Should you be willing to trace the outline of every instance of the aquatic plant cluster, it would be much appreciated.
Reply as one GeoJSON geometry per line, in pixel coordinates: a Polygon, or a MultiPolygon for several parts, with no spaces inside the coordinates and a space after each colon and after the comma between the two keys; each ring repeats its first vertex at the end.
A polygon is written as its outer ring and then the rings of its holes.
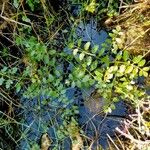
{"type": "MultiPolygon", "coordinates": [[[[150,32],[150,2],[147,0],[132,1],[128,0],[115,1],[109,0],[74,0],[62,1],[56,0],[55,2],[50,0],[10,0],[0,2],[0,49],[0,140],[0,149],[18,149],[47,150],[49,146],[52,150],[65,149],[70,149],[74,150],[85,149],[92,149],[95,144],[95,139],[93,139],[85,133],[79,122],[80,112],[76,94],[69,96],[68,91],[72,89],[79,92],[83,98],[84,104],[91,110],[95,109],[97,114],[107,117],[113,110],[117,110],[116,103],[123,101],[126,105],[128,109],[128,116],[122,123],[122,128],[116,127],[116,138],[112,139],[108,134],[108,149],[126,149],[127,144],[129,149],[141,149],[147,150],[150,146],[150,123],[149,78],[149,72],[150,68],[149,63],[150,42],[149,38],[150,32]],[[108,34],[108,36],[102,44],[95,44],[92,40],[86,41],[79,36],[77,32],[81,23],[86,25],[91,20],[97,23],[97,28],[105,29],[108,34]],[[27,132],[34,121],[34,117],[48,112],[48,117],[44,118],[45,122],[40,121],[40,116],[38,122],[42,127],[42,131],[37,128],[32,130],[40,131],[40,135],[36,135],[35,141],[30,139],[27,132]],[[31,123],[26,123],[26,115],[32,112],[31,123]],[[22,147],[25,140],[28,144],[27,148],[22,147]],[[48,135],[50,129],[54,132],[48,135]],[[92,88],[92,92],[85,92],[92,88]]],[[[94,149],[103,149],[99,142],[94,149]]]]}

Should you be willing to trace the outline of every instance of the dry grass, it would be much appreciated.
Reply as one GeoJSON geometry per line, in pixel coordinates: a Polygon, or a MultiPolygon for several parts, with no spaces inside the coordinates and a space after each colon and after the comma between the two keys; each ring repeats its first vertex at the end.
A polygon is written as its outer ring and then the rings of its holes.
{"type": "Polygon", "coordinates": [[[119,134],[116,135],[116,140],[113,140],[109,137],[110,149],[117,148],[115,149],[124,150],[148,150],[150,147],[150,109],[150,100],[148,97],[147,99],[143,98],[140,102],[136,109],[135,113],[134,113],[130,115],[130,119],[127,119],[124,121],[122,129],[117,127],[116,130],[119,134]]]}
{"type": "Polygon", "coordinates": [[[112,27],[119,25],[121,28],[121,33],[118,38],[120,38],[123,42],[123,49],[129,50],[128,51],[132,54],[136,55],[140,54],[144,56],[148,57],[150,53],[150,12],[150,1],[148,0],[143,0],[138,3],[137,3],[130,5],[124,5],[119,8],[122,10],[122,14],[110,21],[111,20],[106,20],[106,22],[104,23],[111,22],[113,23],[112,27]]]}

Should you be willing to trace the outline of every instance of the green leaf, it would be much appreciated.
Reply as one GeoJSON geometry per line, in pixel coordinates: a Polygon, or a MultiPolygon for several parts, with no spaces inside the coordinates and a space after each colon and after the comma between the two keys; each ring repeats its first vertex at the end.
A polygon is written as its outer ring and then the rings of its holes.
{"type": "Polygon", "coordinates": [[[105,80],[108,81],[113,78],[113,74],[110,73],[106,75],[105,80]]]}
{"type": "Polygon", "coordinates": [[[140,70],[139,75],[139,76],[143,76],[143,70],[140,70]]]}
{"type": "Polygon", "coordinates": [[[96,76],[102,77],[103,75],[100,71],[96,70],[94,72],[96,76]]]}
{"type": "Polygon", "coordinates": [[[81,88],[82,86],[81,81],[78,80],[76,83],[77,87],[81,88]]]}
{"type": "Polygon", "coordinates": [[[91,65],[90,71],[92,71],[97,68],[98,63],[96,59],[91,65]]]}
{"type": "Polygon", "coordinates": [[[144,65],[146,62],[146,60],[144,59],[139,62],[138,63],[139,68],[140,67],[144,66],[144,65]]]}
{"type": "Polygon", "coordinates": [[[113,66],[113,70],[115,73],[118,69],[118,66],[113,66]]]}
{"type": "Polygon", "coordinates": [[[13,67],[11,73],[14,74],[17,72],[18,68],[17,67],[13,67]]]}
{"type": "Polygon", "coordinates": [[[90,42],[87,42],[84,46],[84,50],[88,51],[86,50],[88,50],[90,46],[90,42]]]}
{"type": "Polygon", "coordinates": [[[89,56],[87,58],[87,66],[90,66],[92,62],[92,58],[93,57],[89,56]]]}
{"type": "Polygon", "coordinates": [[[148,73],[146,71],[140,70],[139,75],[140,76],[148,77],[148,73]]]}
{"type": "Polygon", "coordinates": [[[82,42],[82,41],[81,37],[78,41],[78,47],[80,47],[82,42]]]}
{"type": "Polygon", "coordinates": [[[113,100],[113,102],[118,102],[120,100],[116,97],[114,97],[113,100]]]}
{"type": "Polygon", "coordinates": [[[9,89],[11,85],[13,82],[13,81],[9,79],[9,80],[6,81],[6,88],[9,89]]]}
{"type": "Polygon", "coordinates": [[[91,3],[90,4],[86,6],[85,10],[89,12],[94,13],[95,9],[96,11],[96,6],[98,6],[98,2],[97,4],[95,0],[91,0],[91,3]]]}
{"type": "Polygon", "coordinates": [[[34,50],[30,53],[31,57],[35,57],[34,56],[36,53],[36,51],[34,50]]]}
{"type": "Polygon", "coordinates": [[[124,73],[125,72],[126,66],[125,65],[121,65],[119,69],[119,73],[124,73]]]}
{"type": "Polygon", "coordinates": [[[85,74],[85,72],[81,70],[80,70],[76,76],[78,77],[76,78],[82,78],[85,74]]]}
{"type": "Polygon", "coordinates": [[[110,108],[113,110],[115,110],[115,108],[116,108],[114,104],[111,104],[110,108]]]}
{"type": "Polygon", "coordinates": [[[1,77],[0,80],[0,87],[4,82],[5,81],[3,77],[1,77]]]}
{"type": "Polygon", "coordinates": [[[46,78],[44,76],[42,80],[45,85],[47,82],[46,78]]]}
{"type": "Polygon", "coordinates": [[[32,11],[34,11],[35,6],[36,2],[37,1],[27,0],[26,2],[29,6],[32,11]]]}
{"type": "Polygon", "coordinates": [[[129,91],[133,90],[133,86],[131,85],[127,85],[126,87],[129,91]]]}
{"type": "Polygon", "coordinates": [[[150,69],[150,67],[144,67],[143,70],[145,71],[149,71],[150,69]]]}
{"type": "Polygon", "coordinates": [[[138,72],[138,68],[136,68],[138,67],[134,68],[132,72],[134,75],[135,76],[136,76],[138,72]]]}
{"type": "Polygon", "coordinates": [[[24,21],[30,23],[31,21],[27,16],[23,16],[22,19],[24,21]]]}
{"type": "Polygon", "coordinates": [[[79,56],[79,59],[82,60],[83,60],[83,59],[85,55],[86,54],[82,52],[79,56]]]}
{"type": "Polygon", "coordinates": [[[50,58],[49,60],[49,55],[45,55],[44,58],[44,62],[45,64],[49,64],[50,60],[49,62],[50,58]]]}
{"type": "Polygon", "coordinates": [[[109,66],[110,62],[109,56],[108,55],[104,57],[100,60],[104,63],[105,63],[106,66],[109,66]]]}
{"type": "Polygon", "coordinates": [[[75,56],[77,54],[78,50],[77,48],[73,50],[73,55],[75,56]]]}
{"type": "Polygon", "coordinates": [[[21,85],[18,83],[16,86],[16,92],[18,93],[21,89],[21,85]]]}
{"type": "Polygon", "coordinates": [[[59,71],[57,70],[55,70],[55,73],[58,78],[60,75],[61,75],[59,71]]]}
{"type": "Polygon", "coordinates": [[[83,79],[82,78],[82,82],[88,82],[90,77],[89,75],[85,75],[83,79]]]}
{"type": "Polygon", "coordinates": [[[143,75],[144,77],[148,77],[148,73],[145,71],[143,71],[143,75]]]}
{"type": "Polygon", "coordinates": [[[1,72],[3,73],[7,71],[8,67],[4,66],[2,70],[1,68],[1,72]]]}
{"type": "Polygon", "coordinates": [[[139,55],[133,58],[133,62],[136,64],[140,62],[143,56],[141,55],[139,55]]]}
{"type": "Polygon", "coordinates": [[[74,46],[74,42],[70,42],[68,45],[68,48],[72,49],[74,46]]]}
{"type": "Polygon", "coordinates": [[[133,69],[133,66],[131,64],[130,67],[129,65],[125,71],[125,73],[131,73],[133,69]]]}
{"type": "Polygon", "coordinates": [[[126,81],[128,80],[124,77],[119,79],[121,80],[119,81],[126,81]]]}
{"type": "Polygon", "coordinates": [[[74,81],[71,83],[71,87],[73,88],[77,85],[76,84],[74,81]]]}
{"type": "Polygon", "coordinates": [[[48,78],[49,76],[48,81],[51,82],[54,80],[54,76],[50,74],[49,73],[48,78]]]}
{"type": "Polygon", "coordinates": [[[14,7],[17,8],[19,7],[19,0],[14,0],[13,3],[14,7]]]}
{"type": "Polygon", "coordinates": [[[117,54],[116,59],[116,60],[120,60],[122,57],[122,51],[121,51],[117,54]]]}
{"type": "Polygon", "coordinates": [[[94,54],[98,51],[99,47],[98,45],[94,45],[94,47],[92,49],[92,53],[94,53],[94,54]]]}
{"type": "Polygon", "coordinates": [[[125,50],[123,53],[123,60],[126,61],[129,59],[129,52],[125,50]]]}
{"type": "Polygon", "coordinates": [[[98,55],[99,57],[103,55],[105,51],[105,48],[103,48],[100,50],[99,51],[98,55]]]}
{"type": "Polygon", "coordinates": [[[46,99],[43,99],[41,103],[43,104],[41,105],[47,105],[48,103],[46,99]]]}
{"type": "Polygon", "coordinates": [[[108,72],[111,73],[112,72],[116,72],[118,70],[118,66],[110,66],[112,67],[108,68],[108,72]]]}

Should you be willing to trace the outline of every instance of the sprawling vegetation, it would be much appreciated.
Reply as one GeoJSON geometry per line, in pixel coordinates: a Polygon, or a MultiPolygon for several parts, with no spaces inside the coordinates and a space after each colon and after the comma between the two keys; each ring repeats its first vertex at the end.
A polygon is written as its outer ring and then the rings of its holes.
{"type": "MultiPolygon", "coordinates": [[[[101,105],[98,113],[103,116],[109,114],[115,109],[117,109],[115,104],[123,100],[129,109],[128,112],[131,116],[122,123],[123,131],[119,127],[115,130],[117,134],[115,140],[108,136],[109,143],[108,149],[135,149],[147,150],[150,146],[150,112],[149,89],[150,84],[149,79],[149,70],[150,42],[149,38],[150,30],[150,2],[147,0],[142,0],[137,2],[133,2],[129,0],[116,1],[108,0],[74,0],[62,1],[56,0],[56,2],[49,0],[8,0],[0,2],[0,50],[0,132],[0,148],[3,149],[22,149],[20,142],[23,138],[29,141],[29,149],[37,150],[40,149],[45,150],[53,144],[52,150],[65,149],[65,143],[70,143],[67,149],[77,150],[82,149],[92,149],[93,144],[95,139],[92,139],[86,135],[78,120],[79,114],[79,105],[75,102],[76,95],[70,98],[66,92],[70,89],[75,89],[85,95],[84,91],[93,88],[93,92],[100,100],[97,105],[101,105]],[[23,113],[27,114],[28,109],[23,101],[26,100],[30,102],[35,101],[36,98],[40,104],[31,105],[36,111],[49,112],[53,114],[50,120],[43,124],[44,131],[41,135],[41,139],[30,141],[26,132],[22,131],[23,126],[30,128],[24,123],[25,119],[23,113]],[[85,41],[76,34],[80,23],[87,24],[92,17],[97,24],[97,28],[104,28],[108,33],[108,37],[103,44],[99,45],[93,44],[92,41],[85,41]],[[56,139],[53,139],[47,134],[49,128],[53,128],[56,139]],[[41,140],[41,144],[37,143],[41,140]]],[[[96,101],[93,97],[87,100],[90,108],[92,101],[96,101]]],[[[102,149],[101,145],[97,145],[97,149],[102,149]]],[[[90,98],[92,93],[86,93],[90,98]]]]}

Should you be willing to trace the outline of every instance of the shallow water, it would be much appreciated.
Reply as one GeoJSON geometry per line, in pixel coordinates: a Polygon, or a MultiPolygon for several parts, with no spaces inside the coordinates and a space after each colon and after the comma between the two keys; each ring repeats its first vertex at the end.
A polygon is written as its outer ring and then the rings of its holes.
{"type": "MultiPolygon", "coordinates": [[[[60,105],[58,101],[54,101],[57,103],[56,104],[55,106],[50,103],[46,105],[42,105],[42,101],[47,98],[41,96],[38,100],[37,98],[30,100],[22,98],[21,103],[24,108],[23,113],[22,111],[23,116],[22,121],[23,121],[22,130],[22,138],[17,148],[17,150],[28,150],[32,147],[30,147],[29,143],[35,142],[39,144],[42,133],[48,132],[49,135],[54,143],[56,142],[55,129],[60,124],[60,120],[59,115],[57,112],[58,108],[60,105]],[[53,119],[55,120],[56,124],[53,124],[53,119]]],[[[114,131],[116,127],[120,125],[121,120],[114,116],[126,117],[127,111],[125,104],[122,101],[116,104],[117,109],[112,112],[109,116],[104,119],[104,117],[99,115],[97,115],[93,112],[91,112],[89,108],[84,105],[84,95],[90,95],[91,89],[85,90],[83,89],[80,91],[74,88],[69,88],[66,93],[69,99],[73,99],[74,103],[78,105],[79,107],[79,111],[80,115],[79,119],[79,123],[81,127],[85,132],[86,135],[92,138],[96,137],[96,133],[98,133],[98,137],[94,144],[93,145],[93,149],[96,149],[97,143],[102,145],[102,146],[105,150],[107,147],[107,134],[109,134],[112,138],[114,135],[114,131]],[[75,92],[77,96],[75,97],[75,92]]],[[[106,31],[102,30],[101,31],[97,31],[96,25],[95,21],[91,19],[90,23],[84,24],[86,23],[80,23],[76,31],[77,36],[78,38],[82,38],[83,42],[89,41],[93,44],[92,45],[96,44],[100,46],[101,48],[101,44],[105,41],[108,36],[106,31]]],[[[64,147],[65,150],[70,150],[70,144],[69,142],[65,142],[64,147]]]]}

